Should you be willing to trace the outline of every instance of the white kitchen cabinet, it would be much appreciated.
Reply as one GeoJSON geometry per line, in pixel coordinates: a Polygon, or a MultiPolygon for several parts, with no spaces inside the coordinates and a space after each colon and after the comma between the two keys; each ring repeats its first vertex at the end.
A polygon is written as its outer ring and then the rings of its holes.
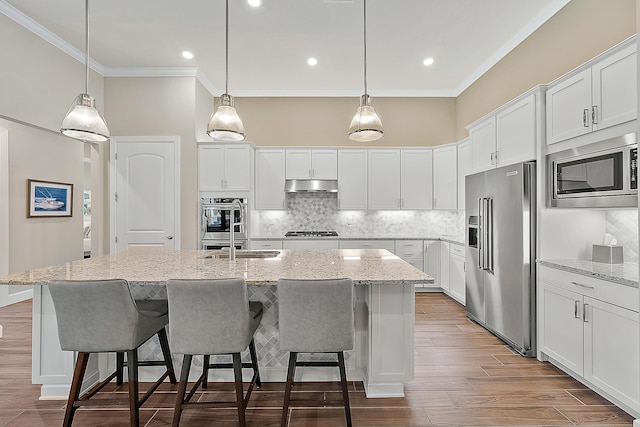
{"type": "Polygon", "coordinates": [[[198,187],[199,191],[250,191],[251,173],[251,147],[245,144],[226,145],[218,144],[198,145],[198,187]]]}
{"type": "Polygon", "coordinates": [[[338,179],[338,170],[337,149],[286,149],[286,179],[338,179]]]}
{"type": "Polygon", "coordinates": [[[367,188],[368,200],[368,208],[382,210],[395,210],[400,209],[401,197],[401,172],[400,149],[371,149],[368,154],[368,184],[367,188]]]}
{"type": "Polygon", "coordinates": [[[302,249],[320,251],[325,251],[337,249],[339,248],[339,244],[338,240],[334,239],[327,240],[323,239],[306,239],[302,240],[283,240],[283,249],[302,249]]]}
{"type": "Polygon", "coordinates": [[[260,149],[256,151],[256,171],[255,194],[255,209],[283,210],[285,207],[285,195],[284,191],[285,179],[285,149],[260,149]]]}
{"type": "Polygon", "coordinates": [[[447,293],[451,292],[450,291],[450,243],[442,241],[440,243],[440,267],[439,271],[440,275],[439,280],[441,289],[447,293]]]}
{"type": "Polygon", "coordinates": [[[624,43],[599,57],[581,66],[573,72],[550,85],[546,94],[547,128],[547,144],[551,144],[630,121],[637,118],[637,67],[635,38],[629,42],[624,43]]]}
{"type": "Polygon", "coordinates": [[[385,249],[392,253],[395,253],[395,240],[379,239],[370,239],[352,240],[354,239],[342,240],[341,238],[339,245],[339,249],[385,249]]]}
{"type": "Polygon", "coordinates": [[[449,279],[450,283],[449,290],[449,295],[460,303],[464,305],[466,296],[465,275],[465,246],[451,243],[450,246],[450,275],[449,279]]]}
{"type": "Polygon", "coordinates": [[[465,209],[465,180],[467,175],[471,173],[472,169],[472,156],[470,140],[466,139],[458,143],[457,148],[457,186],[458,192],[457,208],[461,210],[465,209]]]}
{"type": "Polygon", "coordinates": [[[434,279],[434,284],[424,285],[424,288],[434,289],[440,287],[440,242],[439,240],[425,240],[423,245],[424,249],[424,264],[423,271],[434,279]]]}
{"type": "Polygon", "coordinates": [[[414,210],[424,210],[432,208],[433,188],[433,156],[435,152],[430,149],[401,149],[401,178],[400,182],[401,190],[401,200],[400,205],[401,209],[414,210]]]}
{"type": "Polygon", "coordinates": [[[395,240],[395,255],[422,271],[424,263],[423,258],[423,240],[395,240]]]}
{"type": "Polygon", "coordinates": [[[283,249],[283,240],[270,240],[250,239],[250,248],[253,250],[272,250],[283,249]]]}
{"type": "Polygon", "coordinates": [[[342,210],[367,210],[367,150],[348,150],[338,150],[338,208],[342,210]]]}
{"type": "Polygon", "coordinates": [[[578,377],[592,388],[622,407],[626,407],[636,412],[640,411],[640,358],[638,354],[640,332],[638,310],[638,288],[631,287],[544,266],[538,266],[538,323],[539,349],[544,360],[548,359],[554,364],[578,377]]]}
{"type": "Polygon", "coordinates": [[[456,145],[448,145],[450,146],[435,148],[433,151],[433,186],[434,190],[433,205],[433,209],[457,209],[457,149],[456,145]]]}
{"type": "Polygon", "coordinates": [[[536,109],[542,95],[541,89],[536,88],[518,97],[481,119],[467,127],[469,131],[472,155],[472,172],[474,173],[523,161],[536,159],[536,142],[539,136],[536,109]]]}

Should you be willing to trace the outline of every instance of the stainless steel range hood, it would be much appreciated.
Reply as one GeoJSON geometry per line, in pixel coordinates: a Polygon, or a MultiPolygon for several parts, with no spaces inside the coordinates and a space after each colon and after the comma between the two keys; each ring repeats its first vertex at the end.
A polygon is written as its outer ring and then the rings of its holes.
{"type": "Polygon", "coordinates": [[[285,192],[295,193],[298,192],[338,192],[338,180],[302,180],[298,179],[296,180],[285,180],[285,192]]]}

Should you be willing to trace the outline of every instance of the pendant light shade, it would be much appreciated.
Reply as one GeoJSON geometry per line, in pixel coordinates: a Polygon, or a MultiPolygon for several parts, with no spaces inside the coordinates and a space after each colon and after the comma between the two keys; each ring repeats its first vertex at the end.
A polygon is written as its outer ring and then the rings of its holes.
{"type": "Polygon", "coordinates": [[[91,142],[104,142],[109,139],[110,133],[103,116],[95,106],[95,99],[88,94],[89,62],[89,17],[88,0],[85,0],[85,92],[78,95],[74,100],[62,123],[60,132],[65,135],[75,139],[91,142]]]}
{"type": "Polygon", "coordinates": [[[366,142],[378,140],[383,137],[383,129],[381,121],[375,109],[371,103],[371,99],[367,93],[366,55],[366,0],[364,0],[364,26],[363,24],[364,32],[364,95],[361,96],[360,105],[355,114],[351,122],[348,133],[350,139],[357,142],[366,142]]]}
{"type": "Polygon", "coordinates": [[[221,95],[219,106],[212,115],[207,126],[207,134],[211,137],[217,140],[228,141],[241,141],[245,139],[245,132],[243,124],[234,106],[233,97],[228,94],[228,41],[229,27],[228,0],[226,0],[225,9],[226,18],[225,29],[225,93],[221,95]]]}

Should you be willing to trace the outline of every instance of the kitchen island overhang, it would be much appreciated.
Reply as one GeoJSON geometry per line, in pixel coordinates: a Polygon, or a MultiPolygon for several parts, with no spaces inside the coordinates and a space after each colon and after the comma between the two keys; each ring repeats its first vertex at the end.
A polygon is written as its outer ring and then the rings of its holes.
{"type": "MultiPolygon", "coordinates": [[[[265,381],[283,382],[286,377],[286,353],[277,349],[277,303],[274,286],[279,278],[316,279],[350,277],[355,284],[355,349],[349,354],[348,377],[352,380],[362,380],[368,397],[396,397],[404,395],[404,383],[413,379],[414,325],[415,310],[414,285],[434,282],[431,277],[385,250],[336,250],[324,252],[303,250],[280,250],[278,256],[266,258],[238,258],[234,261],[210,256],[221,253],[214,251],[188,250],[172,250],[163,248],[137,247],[120,253],[70,262],[64,265],[41,268],[0,277],[0,285],[34,285],[32,381],[41,385],[41,399],[67,398],[75,354],[60,350],[54,308],[46,284],[54,280],[91,280],[121,277],[129,281],[137,298],[165,298],[165,282],[171,278],[212,279],[234,277],[242,278],[247,281],[250,298],[262,301],[266,308],[258,336],[259,360],[265,381]]],[[[92,362],[85,381],[87,386],[104,376],[108,369],[109,358],[102,357],[92,362]]],[[[300,381],[335,380],[337,373],[311,368],[302,371],[300,381]]],[[[141,369],[140,377],[142,381],[155,375],[152,367],[141,369]]]]}

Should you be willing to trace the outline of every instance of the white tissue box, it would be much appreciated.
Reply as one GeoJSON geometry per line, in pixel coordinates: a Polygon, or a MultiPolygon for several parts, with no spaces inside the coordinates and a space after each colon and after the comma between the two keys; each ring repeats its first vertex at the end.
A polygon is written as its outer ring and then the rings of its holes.
{"type": "Polygon", "coordinates": [[[592,262],[598,262],[612,264],[619,264],[623,263],[623,247],[614,245],[600,245],[594,244],[592,254],[592,262]]]}

